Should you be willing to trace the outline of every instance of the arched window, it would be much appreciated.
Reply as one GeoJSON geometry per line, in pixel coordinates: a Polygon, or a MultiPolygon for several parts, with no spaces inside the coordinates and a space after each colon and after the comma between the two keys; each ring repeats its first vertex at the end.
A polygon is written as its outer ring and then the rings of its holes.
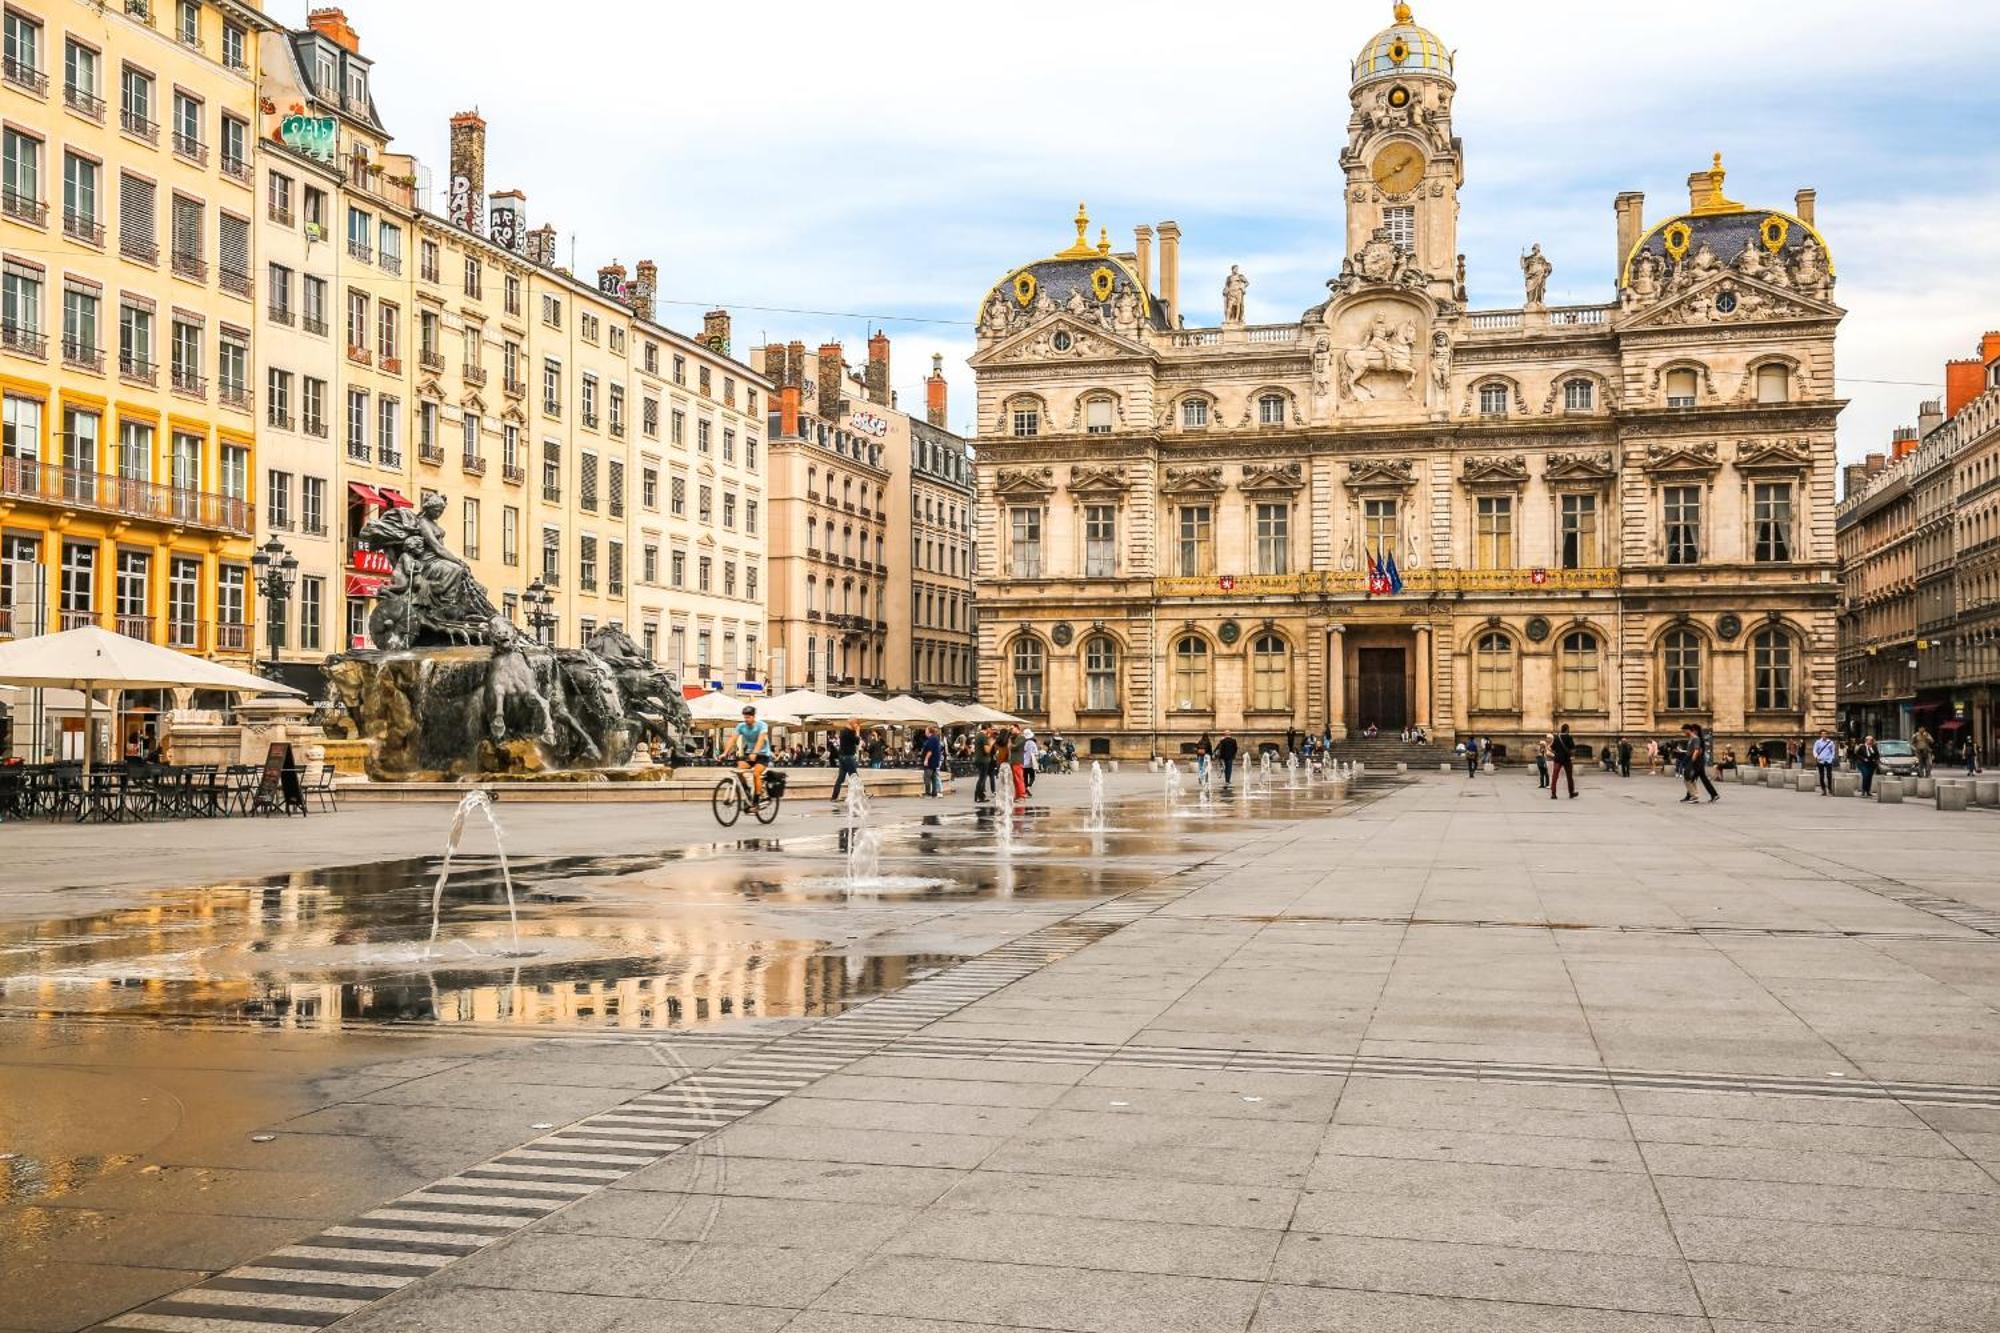
{"type": "Polygon", "coordinates": [[[1514,655],[1511,639],[1506,633],[1490,632],[1477,639],[1474,658],[1475,698],[1477,710],[1484,712],[1510,712],[1515,710],[1514,655]]]}
{"type": "Polygon", "coordinates": [[[1285,640],[1276,634],[1264,634],[1257,637],[1251,645],[1251,709],[1259,711],[1284,711],[1290,709],[1289,650],[1285,640]]]}
{"type": "Polygon", "coordinates": [[[1040,640],[1025,635],[1016,639],[1012,652],[1014,711],[1040,713],[1043,707],[1044,670],[1045,660],[1040,640]]]}
{"type": "Polygon", "coordinates": [[[1505,384],[1487,384],[1480,387],[1478,394],[1479,411],[1482,416],[1505,416],[1508,410],[1509,390],[1505,384]]]}
{"type": "Polygon", "coordinates": [[[1115,711],[1119,707],[1117,681],[1118,652],[1116,643],[1108,636],[1099,635],[1087,641],[1084,650],[1085,688],[1085,709],[1092,711],[1115,711]]]}
{"type": "Polygon", "coordinates": [[[1790,371],[1784,364],[1767,364],[1757,368],[1755,379],[1756,402],[1761,403],[1784,403],[1790,400],[1790,371]]]}
{"type": "Polygon", "coordinates": [[[1085,405],[1086,434],[1108,434],[1112,432],[1114,421],[1114,409],[1112,400],[1107,397],[1095,397],[1087,401],[1085,405]]]}
{"type": "Polygon", "coordinates": [[[1782,628],[1771,626],[1757,632],[1752,639],[1754,682],[1754,708],[1758,711],[1792,711],[1796,706],[1794,696],[1794,648],[1792,636],[1782,628]]]}
{"type": "Polygon", "coordinates": [[[1205,399],[1190,398],[1183,401],[1181,408],[1181,423],[1184,429],[1203,429],[1209,424],[1209,405],[1205,399]]]}
{"type": "Polygon", "coordinates": [[[1187,635],[1175,642],[1173,649],[1172,684],[1174,708],[1181,711],[1206,711],[1211,707],[1209,654],[1206,642],[1197,635],[1187,635]]]}
{"type": "Polygon", "coordinates": [[[805,586],[805,608],[809,615],[819,610],[816,602],[817,592],[817,582],[814,576],[809,574],[806,579],[805,586]]]}
{"type": "Polygon", "coordinates": [[[1258,417],[1260,425],[1271,426],[1281,426],[1285,424],[1286,412],[1286,401],[1283,395],[1269,392],[1258,399],[1258,417]]]}
{"type": "Polygon", "coordinates": [[[1693,711],[1701,708],[1701,689],[1702,647],[1700,637],[1690,629],[1673,629],[1663,638],[1663,663],[1664,707],[1671,711],[1693,711]]]}
{"type": "Polygon", "coordinates": [[[809,516],[807,526],[807,544],[808,551],[816,554],[818,549],[818,522],[816,518],[809,516]]]}
{"type": "Polygon", "coordinates": [[[1692,407],[1696,404],[1698,389],[1698,378],[1696,370],[1683,368],[1669,371],[1665,377],[1666,403],[1667,407],[1692,407]]]}
{"type": "Polygon", "coordinates": [[[1561,709],[1566,712],[1597,712],[1603,710],[1598,642],[1594,634],[1579,630],[1565,634],[1560,642],[1559,667],[1561,709]]]}
{"type": "Polygon", "coordinates": [[[1573,378],[1565,382],[1563,389],[1565,411],[1574,412],[1588,412],[1594,409],[1595,386],[1592,381],[1582,378],[1573,378]]]}

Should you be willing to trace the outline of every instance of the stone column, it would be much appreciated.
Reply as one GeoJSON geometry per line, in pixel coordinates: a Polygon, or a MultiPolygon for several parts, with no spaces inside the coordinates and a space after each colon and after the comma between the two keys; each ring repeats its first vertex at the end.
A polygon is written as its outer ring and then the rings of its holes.
{"type": "Polygon", "coordinates": [[[1329,708],[1328,725],[1335,740],[1347,738],[1345,698],[1345,656],[1344,625],[1333,625],[1328,632],[1328,690],[1329,708]]]}
{"type": "Polygon", "coordinates": [[[1415,721],[1427,731],[1434,730],[1431,716],[1433,693],[1432,630],[1427,624],[1415,628],[1415,668],[1416,680],[1415,703],[1415,721]]]}

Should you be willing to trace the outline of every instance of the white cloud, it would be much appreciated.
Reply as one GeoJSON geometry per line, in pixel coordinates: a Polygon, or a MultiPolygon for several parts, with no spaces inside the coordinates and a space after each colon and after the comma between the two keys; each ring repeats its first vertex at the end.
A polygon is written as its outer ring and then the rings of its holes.
{"type": "MultiPolygon", "coordinates": [[[[442,177],[449,114],[476,104],[490,123],[488,188],[524,188],[533,222],[555,221],[586,272],[611,259],[658,258],[669,318],[691,326],[708,301],[734,309],[738,339],[842,337],[856,351],[874,314],[948,321],[889,324],[907,404],[934,350],[946,351],[959,417],[971,401],[969,319],[979,297],[1008,267],[1064,245],[1079,196],[1128,248],[1132,224],[1174,217],[1184,225],[1182,288],[1193,311],[1212,315],[1230,262],[1251,274],[1251,318],[1287,319],[1322,297],[1343,245],[1336,158],[1346,135],[1348,60],[1389,17],[1388,1],[1217,6],[1192,0],[1021,0],[1002,6],[883,0],[839,8],[776,0],[755,8],[567,0],[558,14],[525,0],[417,4],[348,0],[388,123],[442,177]]],[[[1519,249],[1539,240],[1557,264],[1552,300],[1607,300],[1614,260],[1611,195],[1644,188],[1654,220],[1676,206],[1687,174],[1724,150],[1735,197],[1783,207],[1801,184],[1821,189],[1821,221],[1841,270],[1841,372],[1856,379],[1941,380],[1941,364],[1996,319],[1993,243],[1970,221],[1987,215],[1997,156],[1977,129],[1997,107],[1990,71],[2000,53],[2000,6],[1938,0],[1919,14],[1867,0],[1828,0],[1799,13],[1747,9],[1737,0],[1682,0],[1671,6],[1552,0],[1533,5],[1421,0],[1416,16],[1458,50],[1457,128],[1468,150],[1461,225],[1475,303],[1516,303],[1519,249]]],[[[1852,383],[1842,453],[1878,446],[1925,390],[1852,383]]],[[[280,21],[303,22],[304,0],[273,0],[280,21]]]]}

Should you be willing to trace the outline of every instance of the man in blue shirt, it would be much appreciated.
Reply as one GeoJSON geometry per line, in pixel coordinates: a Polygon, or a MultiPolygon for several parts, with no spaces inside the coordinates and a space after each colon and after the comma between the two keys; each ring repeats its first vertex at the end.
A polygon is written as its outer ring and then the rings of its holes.
{"type": "Polygon", "coordinates": [[[1818,790],[1821,795],[1832,795],[1832,776],[1837,755],[1837,747],[1827,730],[1822,728],[1812,747],[1812,753],[1818,772],[1818,790]]]}
{"type": "Polygon", "coordinates": [[[941,769],[944,757],[944,747],[938,727],[929,726],[919,747],[924,783],[924,796],[938,798],[941,794],[941,769]]]}
{"type": "Polygon", "coordinates": [[[771,762],[772,755],[769,725],[758,720],[754,706],[745,706],[742,712],[743,720],[733,728],[732,750],[737,760],[736,766],[739,771],[747,769],[752,773],[754,794],[758,800],[762,800],[765,771],[771,762]]]}

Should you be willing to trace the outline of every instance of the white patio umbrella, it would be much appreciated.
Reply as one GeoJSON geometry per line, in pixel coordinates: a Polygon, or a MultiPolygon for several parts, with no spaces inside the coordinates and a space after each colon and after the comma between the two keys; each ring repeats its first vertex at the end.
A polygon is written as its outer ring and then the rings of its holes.
{"type": "MultiPolygon", "coordinates": [[[[722,692],[709,692],[686,702],[691,716],[696,723],[713,724],[740,722],[742,708],[746,705],[746,701],[722,692]]],[[[760,701],[757,705],[762,717],[762,707],[760,701]]]]}
{"type": "Polygon", "coordinates": [[[810,689],[786,692],[758,702],[759,716],[769,722],[800,722],[806,714],[837,708],[841,705],[833,697],[810,689]]]}
{"type": "Polygon", "coordinates": [[[800,720],[838,723],[857,718],[865,722],[891,723],[899,720],[895,712],[883,702],[863,693],[855,692],[832,700],[823,708],[800,712],[800,720]]]}
{"type": "Polygon", "coordinates": [[[990,707],[982,703],[974,703],[959,708],[958,711],[964,720],[975,724],[989,722],[1000,724],[1009,724],[1022,723],[1023,719],[990,707]]]}
{"type": "Polygon", "coordinates": [[[239,670],[92,626],[86,626],[54,634],[35,636],[0,645],[0,683],[81,690],[85,698],[85,775],[91,771],[94,755],[90,739],[96,689],[119,691],[190,688],[208,689],[239,694],[303,694],[297,689],[239,670]]]}
{"type": "Polygon", "coordinates": [[[901,721],[918,725],[942,725],[945,720],[939,705],[918,699],[908,694],[902,694],[885,701],[885,706],[895,712],[901,721]]]}

